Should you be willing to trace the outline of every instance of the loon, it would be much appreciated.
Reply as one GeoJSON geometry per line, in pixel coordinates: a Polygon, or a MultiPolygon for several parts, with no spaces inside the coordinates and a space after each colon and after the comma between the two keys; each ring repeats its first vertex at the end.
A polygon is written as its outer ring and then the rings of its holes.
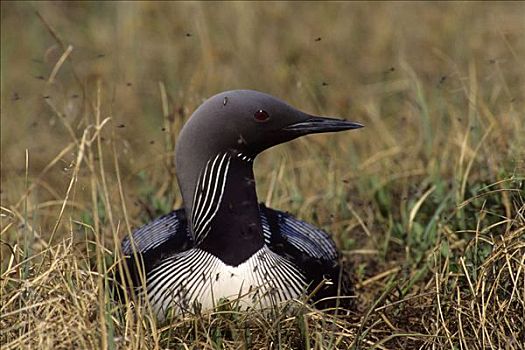
{"type": "Polygon", "coordinates": [[[359,123],[307,114],[268,94],[251,90],[234,90],[220,93],[210,98],[198,107],[183,127],[177,141],[175,155],[176,174],[184,203],[183,207],[159,218],[140,228],[124,238],[120,248],[126,259],[129,279],[135,289],[148,299],[158,320],[164,321],[169,310],[177,314],[193,311],[197,304],[203,310],[213,310],[221,299],[236,300],[242,308],[268,308],[288,300],[311,294],[313,300],[335,299],[339,296],[347,296],[351,289],[347,275],[343,273],[340,257],[334,242],[327,233],[282,211],[269,208],[258,202],[253,167],[255,157],[268,148],[308,134],[343,131],[363,127],[359,123]]]}

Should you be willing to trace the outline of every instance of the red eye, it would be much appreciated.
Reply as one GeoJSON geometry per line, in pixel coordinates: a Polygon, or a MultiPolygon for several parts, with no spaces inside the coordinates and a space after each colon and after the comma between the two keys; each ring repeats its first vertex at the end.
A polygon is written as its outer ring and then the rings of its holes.
{"type": "Polygon", "coordinates": [[[270,117],[269,114],[265,111],[263,110],[259,110],[254,113],[254,117],[257,122],[264,122],[268,121],[270,117]]]}

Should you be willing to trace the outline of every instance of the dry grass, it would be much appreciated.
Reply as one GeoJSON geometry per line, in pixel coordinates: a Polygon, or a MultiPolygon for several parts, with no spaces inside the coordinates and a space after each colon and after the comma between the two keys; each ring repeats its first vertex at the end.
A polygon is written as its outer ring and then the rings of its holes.
{"type": "Polygon", "coordinates": [[[0,342],[2,349],[141,348],[293,348],[316,349],[380,348],[524,349],[525,340],[525,141],[525,6],[521,3],[311,3],[305,4],[193,3],[2,3],[1,217],[0,342]],[[330,315],[297,301],[266,314],[225,309],[175,319],[168,325],[155,325],[146,305],[118,307],[107,293],[108,272],[116,268],[118,240],[136,226],[181,205],[171,156],[180,126],[202,99],[216,92],[236,88],[253,88],[274,94],[309,112],[347,117],[365,124],[366,128],[351,133],[313,136],[274,148],[256,162],[259,199],[274,207],[284,209],[331,232],[352,266],[359,306],[348,315],[330,315]]]}

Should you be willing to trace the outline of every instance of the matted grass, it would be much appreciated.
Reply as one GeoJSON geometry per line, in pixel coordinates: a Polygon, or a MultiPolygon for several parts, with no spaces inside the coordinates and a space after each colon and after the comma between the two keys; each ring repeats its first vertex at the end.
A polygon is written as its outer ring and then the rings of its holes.
{"type": "Polygon", "coordinates": [[[525,139],[525,6],[521,3],[161,3],[2,3],[1,217],[0,342],[2,349],[143,348],[249,349],[448,348],[462,349],[524,349],[525,339],[525,139]],[[299,300],[267,312],[242,312],[224,306],[212,314],[187,315],[157,326],[147,305],[120,306],[110,302],[108,275],[117,268],[119,240],[132,229],[181,205],[172,157],[179,128],[203,99],[219,91],[249,87],[271,93],[308,112],[345,117],[365,124],[366,128],[341,134],[311,136],[271,149],[255,162],[259,199],[270,206],[288,211],[331,232],[352,270],[357,308],[349,313],[322,313],[299,300]]]}

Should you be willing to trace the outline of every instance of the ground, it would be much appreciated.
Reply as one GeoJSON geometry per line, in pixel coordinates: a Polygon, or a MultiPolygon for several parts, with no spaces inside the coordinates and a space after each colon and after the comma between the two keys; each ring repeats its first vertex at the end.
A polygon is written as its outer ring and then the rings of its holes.
{"type": "Polygon", "coordinates": [[[140,348],[314,349],[487,348],[523,349],[525,341],[525,144],[525,4],[520,2],[492,3],[286,3],[44,2],[3,2],[1,6],[1,214],[0,342],[3,349],[140,348]],[[359,121],[365,128],[345,133],[309,136],[267,151],[255,163],[259,199],[267,205],[284,210],[331,233],[351,269],[356,297],[355,309],[348,313],[319,311],[300,300],[268,313],[240,312],[226,305],[212,314],[185,315],[163,325],[155,324],[146,306],[121,306],[113,304],[106,286],[119,258],[118,241],[134,228],[181,205],[172,154],[181,126],[203,99],[223,90],[250,88],[270,93],[307,112],[359,121]]]}

